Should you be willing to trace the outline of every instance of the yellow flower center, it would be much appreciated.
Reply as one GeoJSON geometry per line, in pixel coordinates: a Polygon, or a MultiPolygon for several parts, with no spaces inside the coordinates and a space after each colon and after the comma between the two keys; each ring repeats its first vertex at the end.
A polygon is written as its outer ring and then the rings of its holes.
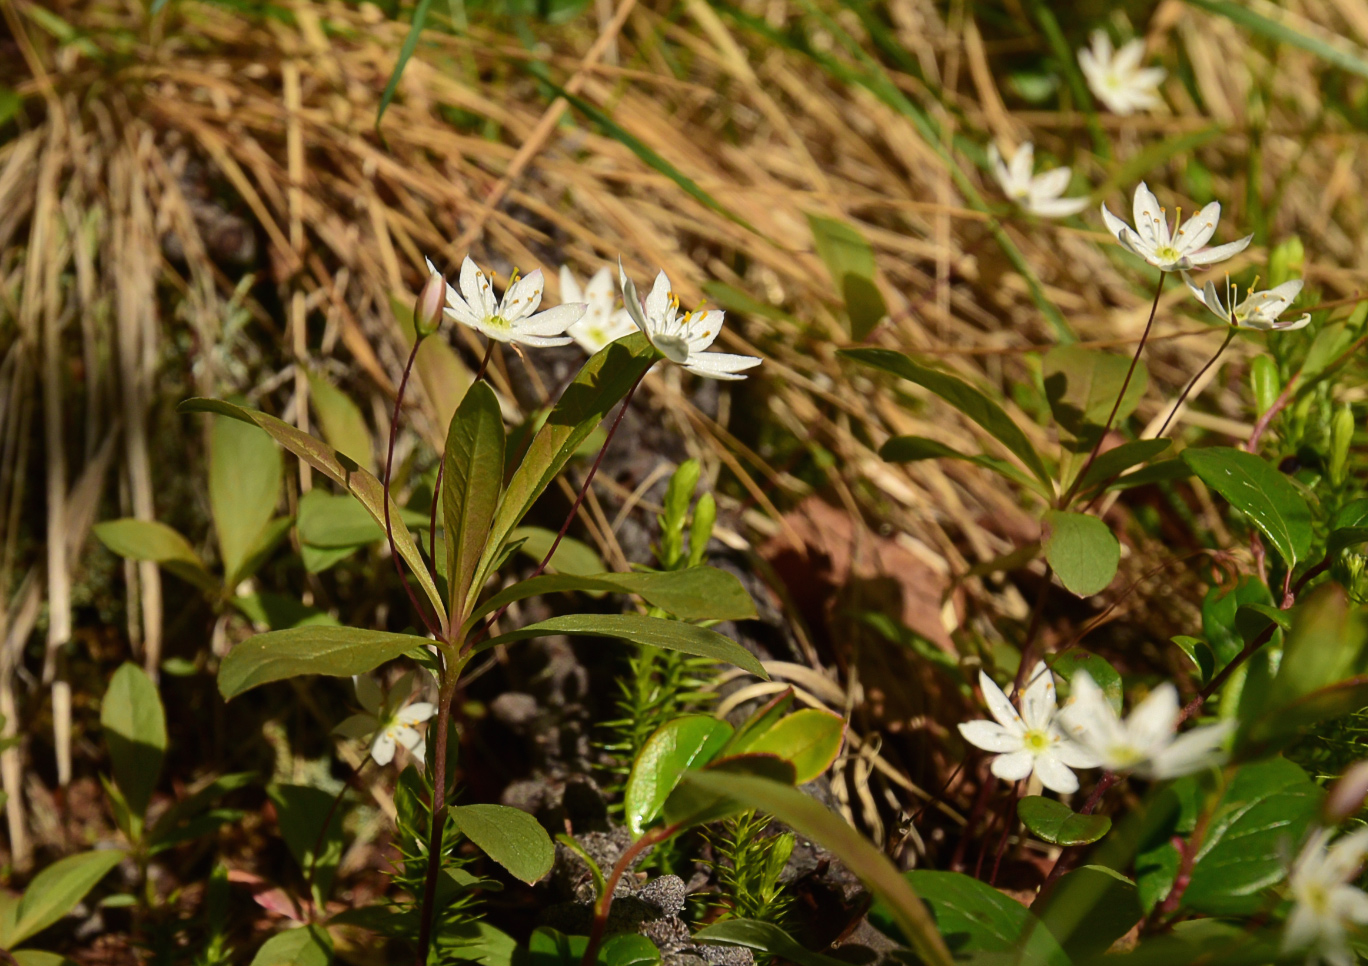
{"type": "Polygon", "coordinates": [[[1038,730],[1026,731],[1023,737],[1023,748],[1033,754],[1038,755],[1048,750],[1053,743],[1049,734],[1038,730]]]}

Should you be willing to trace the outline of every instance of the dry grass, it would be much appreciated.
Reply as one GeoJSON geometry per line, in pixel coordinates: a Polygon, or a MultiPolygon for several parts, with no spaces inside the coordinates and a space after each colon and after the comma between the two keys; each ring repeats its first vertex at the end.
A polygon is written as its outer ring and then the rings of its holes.
{"type": "MultiPolygon", "coordinates": [[[[814,446],[835,456],[823,495],[848,511],[857,568],[879,568],[871,543],[879,526],[958,595],[958,606],[930,616],[970,641],[991,616],[1023,617],[1027,607],[1012,583],[967,576],[1034,537],[1033,509],[995,480],[957,463],[882,464],[874,450],[889,434],[917,433],[960,444],[981,434],[937,403],[911,411],[835,360],[848,338],[831,282],[814,250],[805,215],[824,212],[856,223],[875,248],[890,316],[871,341],[934,356],[969,379],[1000,389],[1031,374],[1031,352],[1059,338],[963,184],[995,200],[999,192],[951,141],[1032,140],[1101,186],[1114,208],[1139,176],[1181,199],[1188,162],[1199,159],[1233,226],[1252,222],[1251,198],[1273,241],[1298,233],[1308,246],[1308,275],[1328,300],[1353,296],[1364,284],[1364,132],[1319,98],[1325,65],[1307,52],[1251,42],[1234,24],[1173,0],[1160,3],[1147,25],[1150,50],[1190,71],[1191,87],[1170,81],[1171,114],[1135,119],[1100,116],[1114,160],[1091,153],[1083,114],[1030,111],[1004,87],[1014,57],[1046,43],[1020,7],[888,0],[880,12],[921,77],[888,68],[892,82],[940,128],[932,143],[905,113],[699,0],[591,11],[530,49],[494,27],[425,32],[377,136],[376,106],[408,28],[371,7],[294,0],[266,16],[185,0],[148,19],[145,3],[0,1],[11,36],[0,40],[0,80],[24,96],[14,135],[0,150],[0,503],[5,523],[0,579],[0,705],[9,735],[43,698],[15,675],[46,600],[47,665],[61,781],[70,774],[65,647],[72,637],[70,587],[99,498],[116,492],[120,512],[155,519],[152,421],[172,369],[206,396],[253,389],[244,379],[274,366],[278,409],[308,428],[306,365],[340,374],[368,412],[388,406],[407,339],[390,302],[409,303],[427,253],[451,269],[467,250],[500,272],[569,263],[584,274],[620,255],[638,280],[664,267],[687,303],[718,281],[780,311],[733,313],[725,348],[767,356],[759,382],[710,419],[668,374],[648,383],[650,407],[679,430],[713,475],[730,474],[749,498],[722,506],[735,542],[796,536],[784,513],[813,491],[794,469],[814,446]],[[698,202],[622,142],[549,97],[525,68],[532,59],[714,199],[722,212],[698,202]],[[266,267],[278,302],[246,299],[250,330],[230,328],[236,277],[246,263],[266,267]],[[1161,143],[1175,147],[1143,171],[1126,166],[1139,150],[1161,143]],[[1209,133],[1197,149],[1181,146],[1194,131],[1209,133]]],[[[1079,338],[1123,349],[1140,333],[1149,299],[1142,277],[1093,231],[1008,216],[1001,225],[1079,338]]],[[[1167,401],[1218,342],[1176,286],[1165,295],[1142,418],[1162,419],[1167,401]]],[[[461,353],[435,347],[421,357],[417,426],[434,443],[471,375],[461,353]]],[[[754,0],[741,8],[776,31],[793,31],[847,69],[864,69],[802,0],[754,0]]],[[[160,577],[154,565],[128,566],[130,639],[152,669],[163,637],[160,577]]],[[[1368,40],[1365,0],[1291,0],[1293,15],[1359,53],[1368,40]]],[[[20,747],[1,758],[15,864],[26,862],[20,747]]],[[[1232,394],[1209,392],[1185,418],[1220,435],[1248,432],[1232,394]]],[[[876,49],[851,7],[823,6],[868,52],[876,49]]],[[[1216,384],[1237,384],[1246,354],[1229,353],[1216,384]]],[[[1110,616],[1164,606],[1141,590],[1110,616]]],[[[856,754],[858,775],[880,771],[856,754]]]]}

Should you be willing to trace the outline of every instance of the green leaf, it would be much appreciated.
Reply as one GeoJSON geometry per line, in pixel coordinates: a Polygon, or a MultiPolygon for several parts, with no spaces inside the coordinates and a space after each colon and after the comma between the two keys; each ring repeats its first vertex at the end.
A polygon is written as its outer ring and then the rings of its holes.
{"type": "Polygon", "coordinates": [[[9,122],[18,112],[22,106],[23,101],[19,94],[11,88],[0,85],[0,127],[9,122]]]}
{"type": "Polygon", "coordinates": [[[1102,691],[1108,702],[1119,715],[1122,709],[1123,695],[1123,683],[1120,675],[1111,664],[1098,655],[1074,646],[1051,657],[1048,662],[1052,671],[1071,686],[1076,672],[1085,670],[1102,691]]]}
{"type": "MultiPolygon", "coordinates": [[[[1069,966],[1070,960],[1051,933],[1025,907],[986,884],[961,873],[915,870],[904,874],[906,880],[924,900],[935,920],[935,926],[957,959],[994,962],[994,954],[1011,954],[1005,961],[1035,966],[1069,966]]],[[[878,901],[870,911],[869,920],[879,929],[897,937],[897,925],[886,903],[878,901]]]]}
{"type": "Polygon", "coordinates": [[[329,966],[333,957],[332,939],[324,928],[318,925],[308,925],[276,934],[263,944],[251,961],[251,966],[329,966]]]}
{"type": "Polygon", "coordinates": [[[981,454],[976,455],[963,453],[937,441],[924,437],[908,435],[890,438],[879,449],[879,456],[887,462],[902,463],[944,458],[957,459],[973,463],[1029,488],[1033,491],[1047,497],[1049,493],[1039,481],[1025,473],[1008,461],[981,454]]]}
{"type": "MultiPolygon", "coordinates": [[[[1368,77],[1368,62],[1354,54],[1346,42],[1343,47],[1332,45],[1319,38],[1302,32],[1289,25],[1256,12],[1244,4],[1220,0],[1186,0],[1189,4],[1219,15],[1270,40],[1302,49],[1343,70],[1361,77],[1368,77]]],[[[1284,15],[1282,11],[1270,4],[1262,8],[1270,13],[1276,11],[1279,17],[1284,15]]]]}
{"type": "Polygon", "coordinates": [[[281,454],[269,437],[258,429],[238,421],[216,420],[212,428],[210,446],[209,492],[211,509],[225,573],[224,584],[230,588],[236,585],[239,571],[258,542],[265,527],[274,515],[283,475],[281,454]]]}
{"type": "Polygon", "coordinates": [[[666,800],[662,813],[666,825],[682,829],[706,824],[726,818],[745,810],[745,803],[735,797],[688,782],[686,777],[706,772],[715,774],[738,775],[762,779],[787,787],[792,786],[795,775],[792,763],[774,755],[745,753],[724,757],[716,757],[703,768],[685,772],[681,777],[680,782],[666,800]]]}
{"type": "Polygon", "coordinates": [[[1086,514],[1051,510],[1042,517],[1042,542],[1047,560],[1065,587],[1080,597],[1087,597],[1104,590],[1115,577],[1120,555],[1120,547],[1116,536],[1102,520],[1086,514]]]}
{"type": "Polygon", "coordinates": [[[1015,454],[1045,487],[1047,491],[1053,492],[1053,484],[1039,456],[1023,432],[999,405],[977,389],[955,376],[919,365],[906,355],[889,350],[868,348],[839,350],[838,355],[890,373],[917,384],[940,396],[965,415],[977,423],[1015,454]]]}
{"type": "MultiPolygon", "coordinates": [[[[182,402],[177,408],[179,412],[207,412],[254,424],[263,429],[278,443],[335,482],[347,488],[361,503],[377,524],[383,526],[385,510],[383,484],[372,475],[315,438],[280,420],[261,412],[246,409],[221,400],[193,398],[182,402]]],[[[392,498],[389,505],[396,549],[432,605],[440,622],[445,622],[446,614],[442,598],[430,576],[426,563],[392,498]]]]}
{"type": "Polygon", "coordinates": [[[749,743],[767,731],[780,721],[794,702],[795,694],[793,687],[789,686],[785,688],[764,704],[759,707],[739,726],[723,748],[721,754],[730,755],[741,753],[747,750],[749,743]]]}
{"type": "Polygon", "coordinates": [[[303,875],[307,878],[312,867],[314,888],[319,901],[326,900],[341,859],[343,847],[342,811],[332,807],[335,795],[314,786],[295,784],[273,784],[267,788],[267,793],[274,804],[281,836],[303,875]]]}
{"type": "Polygon", "coordinates": [[[597,955],[596,962],[608,966],[652,966],[661,962],[661,951],[648,937],[634,933],[620,933],[605,940],[597,955]]]}
{"type": "Polygon", "coordinates": [[[492,389],[483,380],[469,389],[451,420],[444,457],[445,470],[442,497],[447,567],[450,582],[449,597],[454,610],[467,599],[489,536],[490,528],[499,500],[504,462],[505,437],[500,407],[492,389]]]}
{"type": "Polygon", "coordinates": [[[428,638],[342,626],[332,627],[312,626],[260,634],[236,645],[223,660],[218,673],[218,684],[221,695],[228,700],[260,685],[297,676],[316,674],[343,677],[364,673],[411,650],[432,643],[428,638]]]}
{"type": "Polygon", "coordinates": [[[1243,649],[1244,642],[1236,630],[1235,621],[1236,615],[1241,607],[1252,603],[1272,603],[1267,586],[1254,575],[1239,577],[1234,587],[1213,585],[1204,598],[1201,609],[1203,632],[1215,660],[1214,669],[1218,670],[1224,667],[1243,649]]]}
{"type": "Polygon", "coordinates": [[[100,719],[109,753],[113,775],[133,817],[140,825],[160,773],[167,746],[167,735],[165,715],[156,685],[139,666],[126,662],[114,673],[101,704],[100,719]]]}
{"type": "Polygon", "coordinates": [[[543,575],[514,584],[481,604],[467,620],[464,632],[468,632],[482,617],[513,601],[555,592],[632,593],[683,620],[742,620],[756,617],[753,601],[734,575],[716,568],[701,566],[677,571],[614,573],[601,573],[588,576],[578,576],[567,574],[543,575]]]}
{"type": "Polygon", "coordinates": [[[490,639],[473,649],[479,651],[501,644],[555,634],[610,637],[730,663],[766,680],[769,676],[760,663],[751,653],[732,640],[714,631],[684,622],[636,614],[604,615],[583,614],[554,617],[490,639]]]}
{"type": "Polygon", "coordinates": [[[931,917],[908,878],[904,878],[886,856],[839,816],[814,799],[793,788],[766,778],[704,770],[686,774],[680,785],[736,799],[745,805],[770,814],[799,834],[821,843],[863,881],[885,910],[884,921],[901,931],[912,949],[928,966],[949,966],[951,959],[945,943],[937,932],[931,917]]]}
{"type": "MultiPolygon", "coordinates": [[[[606,567],[595,550],[587,544],[571,537],[567,536],[562,538],[548,564],[548,571],[554,574],[565,574],[584,576],[602,573],[606,567]]],[[[557,533],[544,528],[527,526],[514,528],[509,534],[508,544],[517,546],[518,551],[540,563],[552,546],[557,533]]]]}
{"type": "Polygon", "coordinates": [[[76,966],[74,961],[56,953],[29,949],[13,950],[10,954],[17,966],[76,966]]]}
{"type": "Polygon", "coordinates": [[[196,552],[181,534],[167,525],[154,521],[142,521],[131,517],[94,524],[93,531],[97,538],[114,553],[127,559],[153,561],[190,583],[212,593],[220,588],[219,581],[210,574],[196,552]]]}
{"type": "Polygon", "coordinates": [[[57,923],[68,914],[102,878],[127,856],[123,850],[110,849],[81,853],[58,860],[45,868],[35,876],[14,908],[13,920],[5,917],[4,928],[0,930],[0,947],[11,949],[30,937],[57,923]]]}
{"type": "Polygon", "coordinates": [[[1147,462],[1167,449],[1171,444],[1171,440],[1165,438],[1136,440],[1127,442],[1100,453],[1083,477],[1079,487],[1080,493],[1085,493],[1094,488],[1099,487],[1136,465],[1147,462]]]}
{"type": "Polygon", "coordinates": [[[1037,837],[1046,842],[1067,847],[1090,844],[1101,839],[1111,829],[1111,821],[1107,816],[1078,814],[1059,801],[1039,796],[1027,796],[1018,801],[1018,816],[1026,827],[1037,837]]]}
{"type": "Polygon", "coordinates": [[[1196,858],[1190,882],[1182,897],[1183,908],[1212,915],[1251,915],[1266,905],[1265,891],[1285,878],[1289,857],[1294,856],[1309,826],[1315,821],[1324,793],[1300,768],[1285,759],[1275,758],[1241,766],[1216,808],[1196,858]]]}
{"type": "Polygon", "coordinates": [[[229,587],[236,587],[238,583],[253,576],[267,560],[288,534],[294,522],[291,517],[280,517],[269,521],[259,534],[255,543],[235,573],[231,575],[234,581],[229,587]]]}
{"type": "Polygon", "coordinates": [[[229,602],[251,621],[268,626],[272,631],[308,626],[338,626],[338,621],[328,613],[304,604],[288,594],[264,593],[229,598],[229,602]]]}
{"type": "Polygon", "coordinates": [[[414,53],[428,14],[432,0],[417,0],[414,10],[411,25],[406,35],[378,107],[375,123],[375,127],[378,132],[384,114],[393,98],[406,65],[414,53]]]}
{"type": "Polygon", "coordinates": [[[730,750],[736,752],[773,754],[793,764],[795,771],[795,785],[811,781],[825,772],[835,760],[842,746],[845,730],[845,721],[841,716],[822,709],[809,708],[800,710],[783,718],[773,725],[746,741],[743,747],[730,750]]]}
{"type": "Polygon", "coordinates": [[[638,754],[624,787],[624,819],[633,837],[639,837],[647,826],[656,819],[685,771],[703,767],[719,753],[733,733],[731,726],[709,715],[696,714],[678,717],[660,726],[647,740],[638,754]]]}
{"type": "Polygon", "coordinates": [[[535,929],[529,938],[527,962],[529,966],[579,966],[587,948],[588,936],[567,936],[552,928],[543,926],[535,929]]]}
{"type": "Polygon", "coordinates": [[[1106,485],[1105,491],[1121,491],[1146,485],[1171,482],[1188,478],[1193,475],[1191,468],[1180,458],[1173,458],[1159,461],[1123,476],[1106,485]]]}
{"type": "MultiPolygon", "coordinates": [[[[1042,360],[1042,373],[1047,398],[1057,423],[1075,437],[1095,439],[1095,434],[1104,424],[1116,401],[1131,361],[1127,357],[1076,346],[1061,346],[1048,351],[1042,360]]],[[[1138,363],[1115,417],[1115,423],[1121,422],[1132,413],[1147,389],[1148,373],[1143,361],[1138,363]]]]}
{"type": "Polygon", "coordinates": [[[492,524],[489,541],[472,584],[472,594],[477,593],[497,560],[510,533],[572,456],[580,444],[622,398],[657,359],[657,353],[642,333],[634,333],[607,346],[589,360],[565,392],[529,445],[521,463],[513,474],[492,524]]]}
{"type": "Polygon", "coordinates": [[[1256,455],[1227,447],[1184,450],[1182,457],[1201,479],[1224,497],[1232,506],[1246,514],[1271,542],[1290,569],[1309,554],[1312,538],[1311,512],[1304,498],[1284,474],[1256,455]]]}
{"type": "Polygon", "coordinates": [[[792,938],[786,931],[775,924],[747,919],[729,919],[711,924],[695,933],[693,937],[695,943],[714,945],[730,945],[748,948],[759,954],[755,959],[760,960],[761,956],[774,957],[801,966],[850,966],[845,960],[840,960],[811,951],[792,938]]]}
{"type": "Polygon", "coordinates": [[[516,808],[491,803],[452,807],[451,814],[456,824],[468,839],[517,879],[532,884],[551,870],[555,851],[552,840],[533,815],[516,808]]]}
{"type": "Polygon", "coordinates": [[[875,282],[876,264],[872,247],[855,227],[843,221],[809,213],[807,218],[814,237],[815,247],[846,307],[853,341],[863,341],[887,313],[887,307],[875,282]]]}
{"type": "Polygon", "coordinates": [[[1184,635],[1175,635],[1172,640],[1192,661],[1195,666],[1198,683],[1204,685],[1213,675],[1215,668],[1215,658],[1209,645],[1201,639],[1184,635]]]}
{"type": "Polygon", "coordinates": [[[340,453],[350,458],[369,472],[375,473],[374,441],[369,427],[360,409],[350,398],[321,374],[310,372],[308,376],[311,398],[324,439],[340,453]]]}
{"type": "Polygon", "coordinates": [[[1145,915],[1135,883],[1112,869],[1096,865],[1085,865],[1066,874],[1032,909],[1059,942],[1073,962],[1083,962],[1101,956],[1119,939],[1128,933],[1145,915]]]}
{"type": "Polygon", "coordinates": [[[149,831],[146,840],[149,848],[154,852],[172,841],[183,841],[185,832],[194,818],[228,794],[253,783],[259,777],[253,773],[247,772],[220,776],[207,783],[190,795],[174,804],[163,813],[149,831]]]}

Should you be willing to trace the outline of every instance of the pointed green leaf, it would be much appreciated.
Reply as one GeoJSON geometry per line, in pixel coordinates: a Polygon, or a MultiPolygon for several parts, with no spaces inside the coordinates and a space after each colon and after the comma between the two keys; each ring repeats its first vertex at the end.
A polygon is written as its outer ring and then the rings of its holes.
{"type": "Polygon", "coordinates": [[[29,884],[14,909],[14,920],[6,923],[0,943],[5,948],[12,948],[30,937],[55,924],[68,914],[104,876],[127,857],[123,850],[111,849],[81,853],[58,860],[40,871],[29,884]]]}
{"type": "Polygon", "coordinates": [[[1115,535],[1103,521],[1087,514],[1049,510],[1042,519],[1042,542],[1047,560],[1065,587],[1080,597],[1090,596],[1104,590],[1115,576],[1120,556],[1119,543],[1115,535]]]}
{"type": "Polygon", "coordinates": [[[822,709],[806,708],[780,719],[777,723],[746,741],[743,747],[735,750],[750,753],[770,753],[790,762],[795,768],[795,784],[803,784],[820,776],[834,762],[842,747],[846,723],[841,716],[822,709]]]}
{"type": "MultiPolygon", "coordinates": [[[[1136,883],[1112,869],[1096,865],[1085,865],[1066,874],[1032,909],[1075,962],[1090,962],[1106,953],[1115,942],[1129,932],[1146,915],[1136,883]]],[[[1075,816],[1093,818],[1098,816],[1075,816]]]]}
{"type": "Polygon", "coordinates": [[[1147,462],[1163,452],[1171,445],[1171,440],[1166,438],[1129,441],[1100,453],[1084,475],[1079,485],[1079,492],[1084,493],[1109,481],[1136,465],[1147,462]]]}
{"type": "Polygon", "coordinates": [[[311,880],[319,900],[326,900],[343,853],[342,811],[332,808],[335,795],[315,786],[299,784],[272,784],[266,790],[275,808],[279,830],[301,873],[311,880]]]}
{"type": "Polygon", "coordinates": [[[745,803],[731,795],[685,781],[686,776],[700,774],[704,771],[714,774],[741,775],[760,778],[787,787],[792,787],[795,775],[792,763],[772,754],[743,754],[715,758],[701,770],[687,771],[666,800],[662,813],[666,826],[692,827],[721,820],[745,810],[745,803]]]}
{"type": "Polygon", "coordinates": [[[491,803],[452,807],[451,812],[454,821],[467,838],[516,878],[531,884],[550,871],[556,850],[549,836],[533,815],[516,808],[491,803]]]}
{"type": "Polygon", "coordinates": [[[109,753],[114,780],[122,793],[133,818],[140,824],[159,776],[167,746],[166,718],[157,688],[148,675],[137,665],[126,662],[114,674],[102,700],[100,719],[109,753]]]}
{"type": "Polygon", "coordinates": [[[219,589],[219,581],[210,574],[196,552],[181,534],[167,525],[154,521],[142,521],[131,517],[94,524],[93,530],[97,538],[114,553],[128,559],[154,561],[185,581],[212,592],[219,589]]]}
{"type": "Polygon", "coordinates": [[[318,925],[308,925],[282,932],[271,937],[261,946],[252,960],[250,966],[329,966],[333,957],[333,946],[331,938],[325,929],[318,925]]]}
{"type": "Polygon", "coordinates": [[[283,476],[282,456],[267,434],[249,424],[232,420],[216,420],[211,430],[209,493],[213,519],[225,572],[225,585],[234,587],[239,570],[258,541],[265,527],[274,515],[283,476]]]}
{"type": "Polygon", "coordinates": [[[219,692],[227,700],[263,684],[303,675],[351,676],[364,673],[407,652],[431,644],[428,638],[350,627],[308,626],[256,635],[236,645],[222,661],[218,675],[219,692]]]}
{"type": "Polygon", "coordinates": [[[322,374],[311,372],[308,375],[311,398],[324,439],[340,453],[350,458],[369,472],[375,473],[374,440],[371,431],[359,407],[343,392],[335,386],[322,374]]]}
{"type": "Polygon", "coordinates": [[[1008,461],[981,454],[967,454],[934,440],[925,437],[907,435],[890,438],[880,447],[879,456],[887,462],[901,463],[944,458],[957,459],[973,463],[1029,488],[1034,492],[1048,497],[1048,492],[1039,481],[1025,473],[1008,461]]]}
{"type": "Polygon", "coordinates": [[[1311,512],[1303,496],[1284,474],[1258,456],[1228,447],[1211,447],[1185,450],[1181,457],[1205,483],[1220,494],[1235,508],[1245,513],[1274,546],[1290,569],[1309,554],[1312,538],[1311,512]]]}
{"type": "Polygon", "coordinates": [[[817,252],[826,266],[836,289],[845,305],[850,327],[851,339],[862,342],[887,313],[886,304],[874,280],[877,270],[872,247],[854,226],[840,220],[808,213],[807,218],[812,231],[817,252]]]}
{"type": "Polygon", "coordinates": [[[442,492],[442,502],[448,576],[450,581],[449,599],[454,609],[467,599],[479,562],[488,542],[490,526],[499,500],[504,462],[505,436],[500,408],[492,389],[483,380],[469,389],[451,420],[444,458],[445,471],[442,492]]]}
{"type": "MultiPolygon", "coordinates": [[[[589,545],[566,535],[562,539],[548,562],[547,569],[549,573],[588,576],[603,573],[606,568],[598,553],[589,545]]],[[[541,527],[524,526],[514,528],[508,535],[507,545],[516,545],[518,552],[540,563],[551,549],[557,533],[541,527]]]]}
{"type": "Polygon", "coordinates": [[[729,663],[765,679],[769,677],[758,660],[748,651],[732,640],[714,631],[684,622],[636,614],[604,615],[581,614],[555,617],[488,640],[477,646],[475,650],[484,650],[499,644],[555,634],[612,637],[729,663]]]}
{"type": "Polygon", "coordinates": [[[772,923],[743,919],[727,919],[707,926],[693,934],[694,943],[730,945],[748,948],[759,954],[793,963],[797,966],[849,966],[846,960],[840,960],[809,950],[794,939],[783,929],[772,923]]]}
{"type": "Polygon", "coordinates": [[[685,771],[705,766],[724,746],[732,733],[732,726],[709,715],[695,714],[676,718],[660,726],[648,739],[637,756],[624,788],[624,819],[632,836],[639,837],[647,826],[658,817],[666,801],[685,771]]]}
{"type": "Polygon", "coordinates": [[[903,354],[889,350],[868,348],[840,350],[839,355],[869,366],[880,369],[922,386],[939,396],[982,427],[1020,459],[1048,490],[1052,490],[1053,484],[1039,456],[1026,436],[1001,407],[979,390],[953,375],[922,366],[903,354]]]}
{"type": "MultiPolygon", "coordinates": [[[[350,459],[337,453],[319,440],[276,418],[261,412],[243,408],[221,400],[194,398],[183,401],[177,408],[181,412],[209,412],[256,425],[267,432],[276,442],[335,482],[347,488],[362,504],[375,522],[383,527],[385,514],[384,491],[381,482],[350,459]]],[[[411,576],[423,590],[441,622],[445,622],[446,614],[442,599],[428,571],[426,563],[392,498],[388,502],[395,545],[400,556],[408,565],[411,576]]]]}

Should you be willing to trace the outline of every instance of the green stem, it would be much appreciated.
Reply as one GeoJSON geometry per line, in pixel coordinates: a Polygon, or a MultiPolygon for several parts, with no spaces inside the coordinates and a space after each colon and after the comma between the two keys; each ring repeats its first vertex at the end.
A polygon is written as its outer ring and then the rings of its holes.
{"type": "Polygon", "coordinates": [[[1226,337],[1216,352],[1211,358],[1196,374],[1186,386],[1156,435],[1156,438],[1163,437],[1168,427],[1184,403],[1189,394],[1201,378],[1217,361],[1234,338],[1238,330],[1234,325],[1228,327],[1228,331],[1226,337]]]}
{"type": "Polygon", "coordinates": [[[420,911],[419,940],[415,966],[426,966],[431,943],[436,891],[442,864],[442,846],[447,804],[447,777],[446,772],[449,725],[459,674],[465,663],[464,659],[455,656],[456,648],[443,647],[443,678],[439,689],[437,717],[435,723],[437,733],[433,748],[433,788],[431,804],[431,826],[428,849],[428,863],[420,911]]]}

